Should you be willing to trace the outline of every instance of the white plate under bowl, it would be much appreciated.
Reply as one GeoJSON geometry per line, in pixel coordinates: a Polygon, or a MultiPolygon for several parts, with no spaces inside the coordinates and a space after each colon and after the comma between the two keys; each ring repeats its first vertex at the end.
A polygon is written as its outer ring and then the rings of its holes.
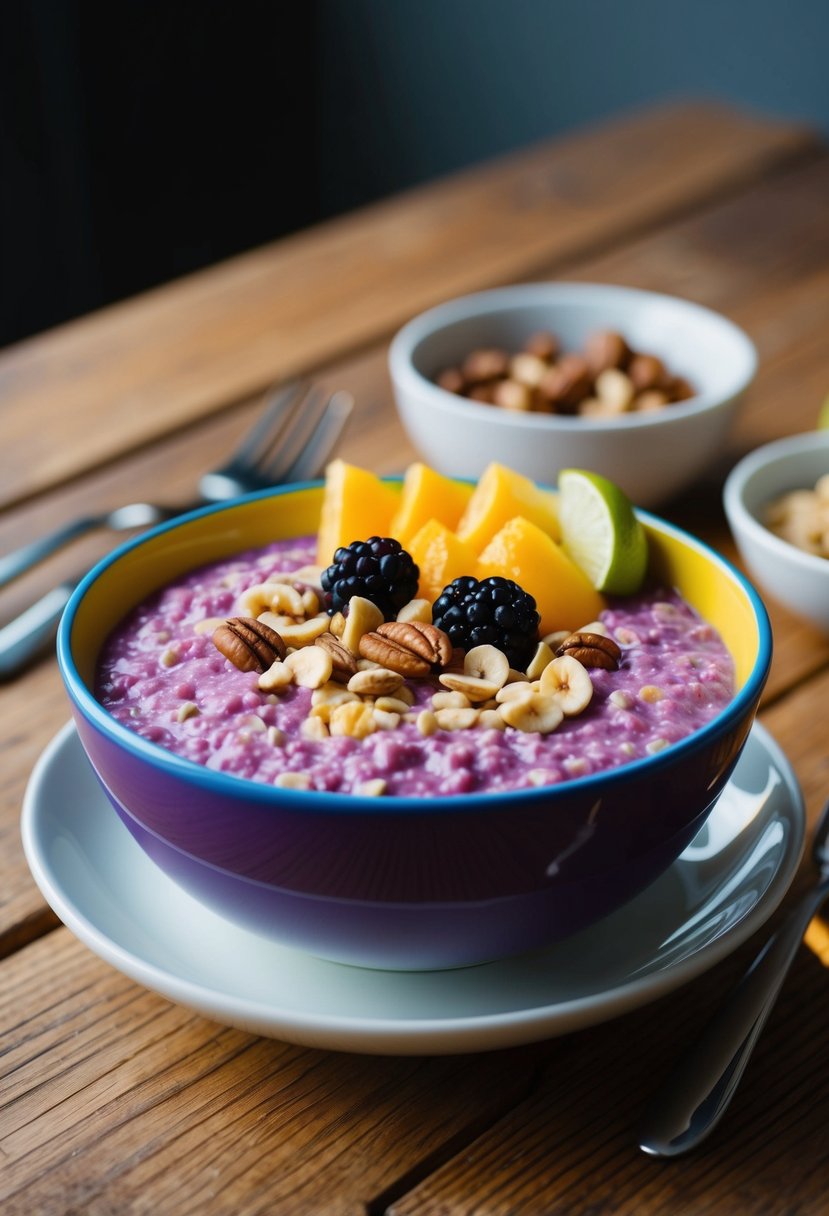
{"type": "Polygon", "coordinates": [[[766,731],[756,723],[732,778],[703,829],[678,861],[654,884],[610,917],[548,950],[523,957],[454,971],[408,973],[367,970],[324,961],[275,944],[212,913],[168,879],[135,843],[107,802],[70,723],[53,739],[32,772],[23,807],[22,834],[27,861],[46,900],[75,935],[105,961],[147,987],[218,1022],[307,1046],[384,1054],[430,1054],[490,1050],[540,1040],[603,1021],[652,1000],[703,972],[739,945],[767,919],[785,894],[802,855],[805,827],[802,796],[788,762],[766,731]]]}

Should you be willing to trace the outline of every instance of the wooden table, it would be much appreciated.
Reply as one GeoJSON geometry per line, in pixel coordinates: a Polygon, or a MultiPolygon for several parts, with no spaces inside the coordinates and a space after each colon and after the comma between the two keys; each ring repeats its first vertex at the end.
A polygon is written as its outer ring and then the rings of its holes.
{"type": "MultiPolygon", "coordinates": [[[[757,938],[682,990],[612,1022],[540,1044],[472,1056],[389,1058],[310,1050],[224,1028],[141,988],[87,951],[46,907],[25,865],[19,837],[20,802],[33,762],[70,714],[53,659],[49,657],[0,689],[0,1070],[0,1209],[5,1213],[234,1213],[453,1213],[799,1213],[825,1212],[829,1167],[829,954],[804,947],[733,1105],[715,1137],[694,1155],[667,1164],[647,1158],[636,1147],[641,1115],[668,1068],[757,948],[757,938]]],[[[681,294],[725,312],[747,330],[759,348],[760,371],[722,464],[663,512],[734,557],[719,503],[723,473],[749,446],[811,426],[829,385],[829,151],[806,131],[708,105],[683,104],[635,114],[415,190],[63,327],[0,354],[0,552],[86,507],[108,506],[146,496],[185,502],[200,471],[215,464],[254,416],[267,385],[300,371],[353,392],[359,404],[341,454],[379,471],[400,471],[412,456],[393,411],[385,366],[387,342],[398,325],[425,306],[459,293],[525,278],[555,277],[624,283],[681,294]]],[[[771,604],[777,651],[760,718],[785,749],[802,786],[811,822],[829,791],[829,642],[771,604]]],[[[113,542],[96,535],[2,593],[0,622],[65,574],[76,573],[113,542]]],[[[805,861],[794,888],[810,876],[805,861]]]]}

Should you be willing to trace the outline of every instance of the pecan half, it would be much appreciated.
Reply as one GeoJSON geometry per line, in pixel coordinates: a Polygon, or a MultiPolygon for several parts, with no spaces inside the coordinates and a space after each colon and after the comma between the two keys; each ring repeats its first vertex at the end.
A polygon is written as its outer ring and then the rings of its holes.
{"type": "Polygon", "coordinates": [[[582,631],[573,633],[563,639],[555,652],[557,656],[570,655],[586,667],[602,668],[613,671],[618,669],[622,651],[614,640],[602,634],[582,631]]]}
{"type": "Polygon", "coordinates": [[[360,639],[360,651],[361,655],[403,675],[417,678],[426,676],[432,671],[445,667],[452,659],[452,643],[444,632],[432,624],[413,620],[386,622],[360,639]]]}
{"type": "Polygon", "coordinates": [[[358,670],[356,658],[349,648],[338,638],[329,632],[323,634],[315,639],[315,645],[327,651],[332,660],[332,679],[345,684],[358,670]]]}
{"type": "Polygon", "coordinates": [[[212,640],[217,649],[239,670],[265,672],[275,661],[285,658],[287,648],[280,634],[263,622],[251,618],[238,617],[227,620],[213,631],[212,640]]]}

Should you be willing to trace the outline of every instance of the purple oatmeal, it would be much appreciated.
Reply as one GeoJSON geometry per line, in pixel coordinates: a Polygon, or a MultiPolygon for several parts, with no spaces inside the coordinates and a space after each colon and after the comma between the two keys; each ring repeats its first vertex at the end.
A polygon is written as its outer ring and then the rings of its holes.
{"type": "Polygon", "coordinates": [[[318,690],[295,682],[271,692],[261,687],[259,671],[241,671],[213,645],[211,627],[239,613],[247,591],[314,562],[314,538],[274,544],[194,571],[137,607],[109,638],[100,659],[96,693],[103,706],[123,725],[170,751],[211,769],[266,783],[340,793],[378,793],[422,797],[524,789],[597,773],[653,754],[695,732],[717,715],[734,696],[733,662],[719,635],[673,590],[659,589],[615,601],[601,614],[601,627],[622,649],[618,670],[589,669],[593,697],[580,715],[566,718],[550,734],[490,725],[484,714],[469,729],[423,729],[424,718],[430,718],[433,693],[446,691],[436,677],[406,680],[401,689],[379,699],[371,734],[328,734],[318,690]]]}

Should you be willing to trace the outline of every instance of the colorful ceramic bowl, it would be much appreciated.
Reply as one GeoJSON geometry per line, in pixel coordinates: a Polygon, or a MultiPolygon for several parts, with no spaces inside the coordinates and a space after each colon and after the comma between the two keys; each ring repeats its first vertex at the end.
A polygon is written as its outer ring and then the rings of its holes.
{"type": "Polygon", "coordinates": [[[272,540],[315,532],[322,490],[317,484],[269,492],[183,517],[126,544],[94,568],[76,590],[60,624],[58,658],[83,746],[117,814],[158,866],[216,912],[286,944],[329,959],[379,968],[428,969],[468,965],[541,948],[611,913],[665,870],[700,829],[727,780],[747,738],[770,663],[771,633],[762,603],[739,573],[702,543],[657,518],[645,515],[654,572],[679,590],[721,633],[735,660],[739,690],[731,704],[699,733],[647,759],[607,773],[556,786],[512,793],[425,799],[347,796],[275,788],[198,766],[145,740],[115,721],[93,697],[96,662],[105,637],[133,605],[188,570],[272,540]]]}
{"type": "Polygon", "coordinates": [[[520,284],[453,299],[419,315],[401,329],[390,345],[389,366],[399,416],[412,441],[428,464],[447,474],[476,478],[493,457],[537,481],[554,485],[562,468],[589,468],[615,481],[639,506],[652,507],[678,494],[720,457],[743,393],[756,374],[756,350],[747,335],[727,318],[685,299],[620,286],[586,283],[549,282],[520,284]],[[605,328],[621,333],[635,349],[658,355],[673,374],[687,378],[698,390],[694,397],[656,411],[590,418],[510,410],[472,401],[441,388],[433,380],[443,368],[458,364],[475,348],[497,346],[516,352],[536,330],[553,330],[566,350],[580,350],[590,335],[605,328]]]}

